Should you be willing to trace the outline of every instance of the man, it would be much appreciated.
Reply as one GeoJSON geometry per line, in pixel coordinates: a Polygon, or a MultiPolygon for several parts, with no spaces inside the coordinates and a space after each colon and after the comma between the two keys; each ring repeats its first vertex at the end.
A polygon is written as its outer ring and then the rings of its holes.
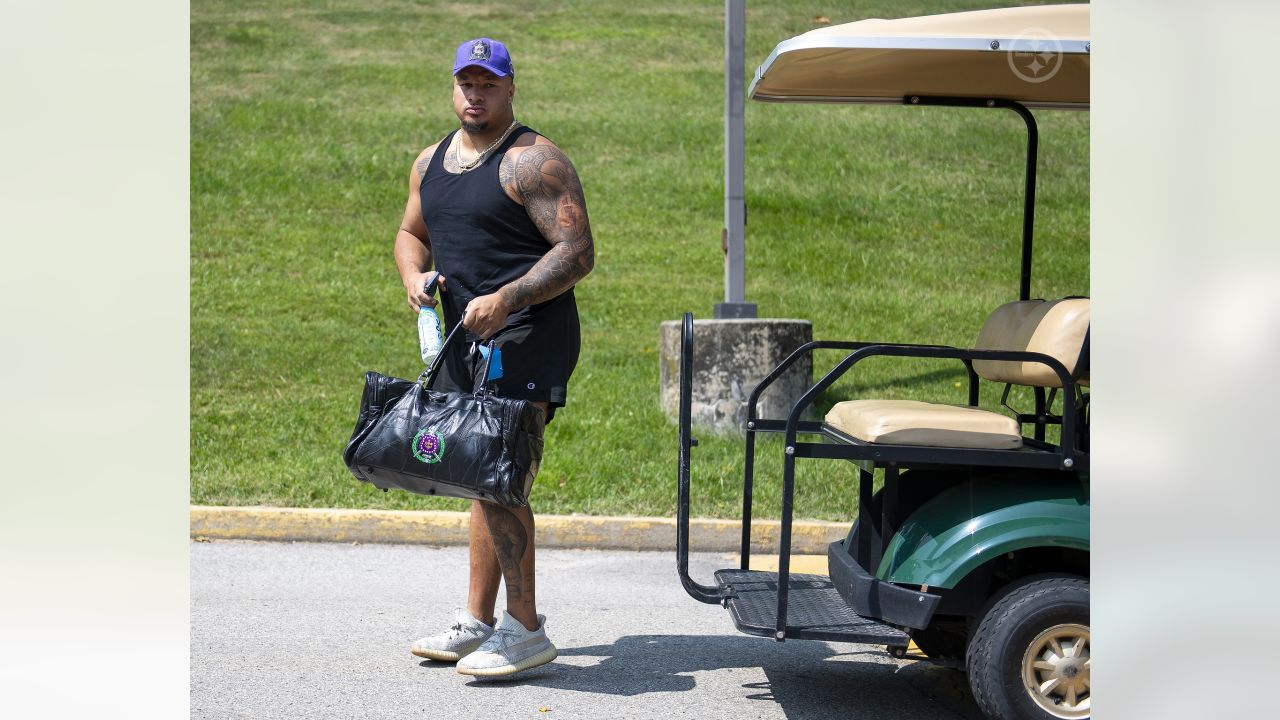
{"type": "MultiPolygon", "coordinates": [[[[579,353],[579,324],[572,287],[594,268],[594,248],[581,185],[570,161],[552,142],[513,119],[514,70],[507,47],[497,40],[481,38],[460,44],[455,54],[453,104],[462,127],[422,152],[411,167],[408,202],[395,242],[395,259],[411,308],[436,305],[426,286],[433,263],[440,273],[438,283],[446,328],[464,325],[467,343],[456,343],[447,351],[437,382],[441,389],[470,391],[483,365],[476,343],[493,338],[501,351],[502,375],[490,383],[501,396],[527,399],[543,410],[546,423],[567,400],[567,385],[579,353]]],[[[470,577],[466,610],[457,610],[452,627],[413,643],[413,655],[456,662],[459,673],[482,676],[507,675],[547,663],[557,656],[545,633],[545,618],[536,612],[534,585],[534,520],[529,508],[514,510],[488,502],[472,501],[470,523],[470,577]],[[500,578],[506,585],[506,608],[500,620],[493,615],[500,578]]]]}

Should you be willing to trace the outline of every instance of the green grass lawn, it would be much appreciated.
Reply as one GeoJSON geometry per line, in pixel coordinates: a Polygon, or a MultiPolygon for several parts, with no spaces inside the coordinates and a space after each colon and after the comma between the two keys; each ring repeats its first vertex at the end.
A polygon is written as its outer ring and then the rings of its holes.
{"type": "MultiPolygon", "coordinates": [[[[574,0],[487,5],[375,0],[285,2],[197,0],[191,5],[191,363],[191,500],[200,504],[462,509],[466,502],[379,491],[352,478],[339,459],[358,409],[364,370],[414,378],[420,371],[414,314],[407,308],[391,254],[415,154],[457,126],[450,105],[452,51],[461,40],[488,34],[509,43],[518,70],[517,117],[554,140],[574,160],[583,182],[596,241],[597,268],[577,289],[584,345],[567,407],[550,427],[533,505],[539,512],[671,515],[675,504],[676,430],[658,407],[658,324],[689,310],[704,318],[723,297],[722,220],[723,2],[646,3],[574,0]]],[[[986,313],[1016,296],[1025,132],[1013,112],[891,107],[748,104],[746,109],[748,296],[765,316],[810,319],[815,337],[971,344],[986,313]]],[[[1041,132],[1034,297],[1089,293],[1089,114],[1037,111],[1041,132]]],[[[820,5],[754,0],[747,5],[748,76],[778,42],[813,28],[815,14],[839,22],[991,7],[991,0],[935,2],[830,2],[820,5]]],[[[827,397],[879,396],[963,402],[962,372],[949,364],[874,359],[827,397]]],[[[704,437],[694,453],[694,514],[734,518],[740,502],[741,439],[704,437]]],[[[851,466],[831,461],[799,463],[796,515],[841,521],[856,510],[851,466]]],[[[772,438],[761,444],[756,494],[757,518],[778,516],[781,448],[772,438]]],[[[839,358],[819,354],[815,374],[839,358]]]]}

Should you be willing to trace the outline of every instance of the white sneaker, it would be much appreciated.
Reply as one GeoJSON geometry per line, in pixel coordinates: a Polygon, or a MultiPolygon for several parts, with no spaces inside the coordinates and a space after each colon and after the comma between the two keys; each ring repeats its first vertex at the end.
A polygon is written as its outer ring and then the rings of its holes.
{"type": "Polygon", "coordinates": [[[460,609],[455,612],[455,623],[443,632],[420,639],[411,645],[411,653],[416,656],[443,661],[456,661],[477,649],[494,633],[494,628],[476,619],[466,609],[460,609]]]}
{"type": "Polygon", "coordinates": [[[548,663],[557,657],[557,650],[545,635],[545,616],[538,614],[539,628],[534,631],[527,630],[522,623],[504,612],[492,636],[473,652],[465,656],[457,665],[457,671],[462,674],[477,676],[499,676],[508,675],[548,663]]]}

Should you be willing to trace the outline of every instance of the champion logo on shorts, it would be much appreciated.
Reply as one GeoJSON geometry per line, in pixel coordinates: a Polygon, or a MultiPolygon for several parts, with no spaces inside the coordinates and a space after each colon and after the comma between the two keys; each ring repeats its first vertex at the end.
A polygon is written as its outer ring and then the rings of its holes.
{"type": "Polygon", "coordinates": [[[412,450],[414,457],[425,463],[432,464],[440,462],[445,450],[445,445],[443,437],[437,431],[435,427],[421,429],[415,436],[412,443],[412,450]]]}
{"type": "Polygon", "coordinates": [[[527,384],[527,389],[531,390],[535,389],[536,385],[535,383],[531,382],[527,384]]]}

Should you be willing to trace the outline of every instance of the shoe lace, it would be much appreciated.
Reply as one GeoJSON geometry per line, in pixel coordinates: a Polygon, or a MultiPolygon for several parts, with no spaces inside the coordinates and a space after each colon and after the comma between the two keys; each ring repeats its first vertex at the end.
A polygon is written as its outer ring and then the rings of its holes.
{"type": "Polygon", "coordinates": [[[493,633],[482,645],[480,649],[488,651],[493,651],[504,648],[510,644],[518,634],[515,630],[501,627],[496,629],[493,633]]]}
{"type": "Polygon", "coordinates": [[[450,626],[446,632],[446,634],[452,637],[456,637],[471,634],[469,628],[465,627],[463,623],[459,621],[450,626]]]}

